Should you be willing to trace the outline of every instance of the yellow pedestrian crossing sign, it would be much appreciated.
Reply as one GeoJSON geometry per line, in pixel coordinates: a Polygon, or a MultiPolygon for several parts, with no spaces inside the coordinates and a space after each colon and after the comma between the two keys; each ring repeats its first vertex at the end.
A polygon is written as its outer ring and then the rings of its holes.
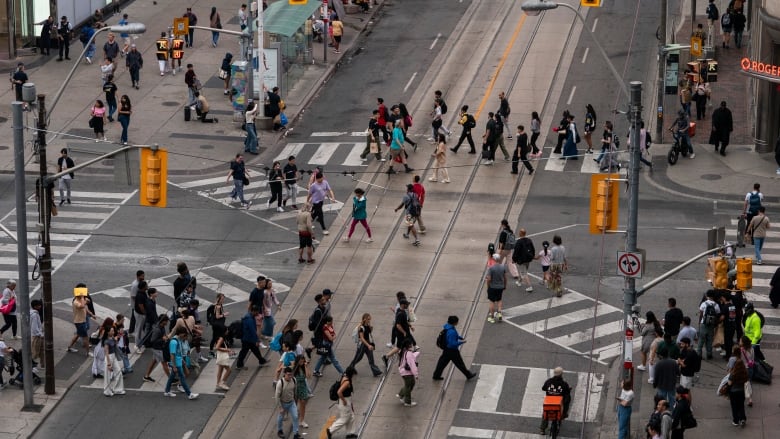
{"type": "Polygon", "coordinates": [[[581,6],[586,7],[600,7],[601,5],[601,0],[581,0],[581,6]]]}
{"type": "Polygon", "coordinates": [[[701,57],[702,55],[702,38],[696,36],[692,36],[691,39],[690,48],[690,52],[692,56],[697,57],[701,57]]]}

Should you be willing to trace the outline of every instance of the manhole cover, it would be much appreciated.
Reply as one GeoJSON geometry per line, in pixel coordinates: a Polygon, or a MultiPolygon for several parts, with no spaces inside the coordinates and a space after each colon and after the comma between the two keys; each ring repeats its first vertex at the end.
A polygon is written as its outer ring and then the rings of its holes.
{"type": "Polygon", "coordinates": [[[3,123],[8,121],[8,119],[9,118],[5,117],[0,116],[0,123],[3,123]]]}
{"type": "Polygon", "coordinates": [[[152,256],[139,260],[138,263],[141,264],[156,266],[161,266],[168,265],[171,261],[167,258],[159,256],[152,256]]]}
{"type": "Polygon", "coordinates": [[[8,150],[10,147],[9,146],[1,145],[0,146],[0,150],[8,150]]]}
{"type": "Polygon", "coordinates": [[[701,179],[712,181],[721,179],[722,177],[721,175],[715,174],[703,174],[701,177],[701,179]]]}
{"type": "Polygon", "coordinates": [[[203,149],[207,150],[214,149],[214,145],[210,145],[206,144],[204,145],[200,145],[200,148],[203,149]]]}
{"type": "Polygon", "coordinates": [[[165,101],[161,103],[163,104],[161,105],[166,106],[173,107],[181,105],[179,104],[181,103],[174,101],[165,101]]]}

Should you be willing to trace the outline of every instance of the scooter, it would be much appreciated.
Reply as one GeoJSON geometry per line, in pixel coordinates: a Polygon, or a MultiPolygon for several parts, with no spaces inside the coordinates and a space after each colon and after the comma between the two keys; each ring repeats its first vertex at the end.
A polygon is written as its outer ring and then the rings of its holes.
{"type": "Polygon", "coordinates": [[[688,154],[688,150],[687,146],[682,144],[680,137],[674,130],[670,129],[670,133],[671,131],[675,140],[667,156],[668,164],[672,165],[676,164],[680,154],[685,158],[688,154]]]}

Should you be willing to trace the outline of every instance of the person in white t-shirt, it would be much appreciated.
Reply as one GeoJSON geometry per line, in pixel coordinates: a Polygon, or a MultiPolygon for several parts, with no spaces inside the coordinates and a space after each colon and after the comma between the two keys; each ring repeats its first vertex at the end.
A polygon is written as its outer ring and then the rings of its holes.
{"type": "Polygon", "coordinates": [[[632,385],[630,380],[623,380],[622,389],[619,397],[618,398],[618,426],[619,428],[618,439],[628,439],[630,435],[629,431],[632,408],[632,402],[634,398],[634,392],[632,389],[632,385]]]}
{"type": "MultiPolygon", "coordinates": [[[[59,181],[60,201],[59,205],[63,205],[67,200],[67,204],[71,204],[71,182],[74,177],[74,172],[70,172],[60,177],[59,181]]],[[[58,173],[66,171],[75,167],[74,161],[68,156],[68,152],[66,148],[61,149],[61,156],[58,160],[58,173]]]]}

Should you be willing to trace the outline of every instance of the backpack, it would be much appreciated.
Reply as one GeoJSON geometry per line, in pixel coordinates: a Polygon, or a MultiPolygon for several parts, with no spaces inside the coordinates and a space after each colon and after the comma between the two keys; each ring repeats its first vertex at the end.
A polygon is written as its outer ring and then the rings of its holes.
{"type": "Polygon", "coordinates": [[[506,237],[505,241],[504,248],[508,250],[513,250],[515,247],[517,241],[515,234],[509,231],[506,231],[506,237]]]}
{"type": "Polygon", "coordinates": [[[748,203],[748,207],[749,213],[755,215],[758,211],[759,207],[761,207],[761,200],[760,196],[758,192],[751,192],[748,203]]]}
{"type": "Polygon", "coordinates": [[[652,138],[650,133],[648,132],[645,133],[646,137],[645,144],[646,150],[648,147],[649,149],[652,144],[652,138]]]}
{"type": "Polygon", "coordinates": [[[338,390],[339,390],[341,386],[341,382],[343,377],[340,377],[337,381],[333,383],[329,389],[329,399],[332,401],[338,401],[339,399],[338,390]]]}
{"type": "Polygon", "coordinates": [[[410,193],[410,200],[407,206],[406,205],[408,214],[414,217],[419,216],[421,209],[420,202],[418,196],[414,193],[410,193]]]}
{"type": "Polygon", "coordinates": [[[695,374],[701,371],[701,357],[694,349],[690,348],[685,360],[692,360],[692,364],[689,365],[695,374]]]}
{"type": "Polygon", "coordinates": [[[214,325],[216,320],[215,305],[213,304],[207,308],[206,313],[206,319],[209,324],[213,326],[214,325]]]}
{"type": "Polygon", "coordinates": [[[282,347],[281,345],[282,333],[280,330],[273,338],[269,344],[270,349],[276,352],[281,352],[282,347]]]}
{"type": "Polygon", "coordinates": [[[437,337],[436,342],[436,346],[443,350],[447,348],[447,329],[442,329],[437,337]]]}
{"type": "Polygon", "coordinates": [[[447,113],[447,109],[448,110],[446,102],[445,103],[444,99],[440,98],[439,100],[440,108],[442,115],[447,113]]]}
{"type": "Polygon", "coordinates": [[[243,337],[243,330],[242,321],[240,320],[236,320],[232,322],[231,322],[229,326],[228,325],[228,330],[234,339],[235,338],[241,340],[243,337]]]}
{"type": "Polygon", "coordinates": [[[308,323],[308,327],[309,331],[315,331],[319,325],[322,319],[322,314],[318,305],[315,309],[309,318],[308,323]]]}
{"type": "Polygon", "coordinates": [[[613,143],[615,147],[615,149],[619,149],[620,145],[620,138],[618,135],[614,135],[613,138],[613,143]]]}
{"type": "Polygon", "coordinates": [[[88,32],[87,27],[84,27],[80,33],[79,37],[79,41],[85,44],[89,41],[90,37],[88,34],[88,32]]]}
{"type": "Polygon", "coordinates": [[[522,238],[516,243],[515,247],[515,251],[513,255],[513,259],[518,263],[526,263],[530,262],[534,259],[535,255],[535,250],[532,243],[529,238],[522,238]]]}
{"type": "Polygon", "coordinates": [[[707,18],[711,20],[717,20],[719,16],[719,11],[714,3],[710,3],[707,8],[706,10],[707,18]]]}
{"type": "Polygon", "coordinates": [[[718,314],[716,313],[714,305],[707,303],[703,315],[702,323],[706,326],[713,327],[717,325],[718,321],[718,314]]]}
{"type": "Polygon", "coordinates": [[[361,341],[359,333],[362,326],[363,325],[359,324],[354,329],[351,335],[352,339],[355,344],[359,344],[362,342],[361,341]]]}
{"type": "Polygon", "coordinates": [[[472,129],[476,127],[476,122],[475,118],[472,115],[468,114],[466,116],[467,119],[464,125],[464,127],[468,129],[472,129]]]}
{"type": "Polygon", "coordinates": [[[731,25],[731,21],[730,14],[727,12],[723,14],[721,18],[721,22],[722,26],[729,26],[731,25]]]}

